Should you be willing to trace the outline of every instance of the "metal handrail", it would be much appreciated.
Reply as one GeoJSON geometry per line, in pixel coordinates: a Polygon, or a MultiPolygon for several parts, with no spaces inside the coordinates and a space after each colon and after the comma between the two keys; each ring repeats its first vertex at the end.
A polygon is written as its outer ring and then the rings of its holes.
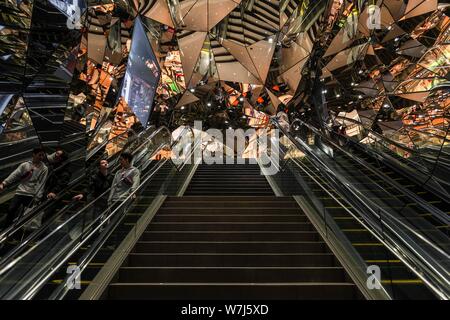
{"type": "MultiPolygon", "coordinates": [[[[375,136],[381,140],[386,142],[396,147],[405,151],[413,154],[416,153],[419,155],[419,159],[426,158],[431,158],[433,161],[432,156],[424,154],[422,154],[419,150],[413,149],[410,148],[379,133],[371,129],[364,126],[364,123],[354,119],[341,116],[336,116],[335,118],[343,119],[344,121],[348,121],[361,126],[362,127],[371,134],[375,136]]],[[[411,164],[412,167],[416,163],[407,158],[403,158],[403,160],[411,164]]],[[[342,133],[338,135],[342,136],[342,133]]],[[[423,168],[421,171],[424,172],[423,168]]],[[[344,137],[348,138],[347,136],[344,137]]]]}
{"type": "MultiPolygon", "coordinates": [[[[402,193],[406,195],[417,203],[421,207],[428,212],[432,214],[440,221],[446,225],[450,224],[450,219],[446,213],[432,205],[431,205],[422,198],[418,196],[414,193],[404,187],[397,182],[378,170],[376,170],[372,167],[359,158],[355,156],[337,144],[328,137],[324,135],[316,128],[306,123],[299,119],[297,119],[292,122],[292,126],[297,122],[306,127],[327,141],[327,142],[363,167],[379,177],[389,184],[402,193]]],[[[374,184],[382,190],[382,186],[378,185],[375,181],[374,184]]]]}
{"type": "MultiPolygon", "coordinates": [[[[120,205],[115,208],[102,222],[102,223],[95,228],[89,235],[84,238],[84,240],[71,250],[61,262],[48,273],[38,283],[34,283],[28,294],[24,297],[25,299],[30,298],[43,286],[48,279],[62,264],[66,260],[75,252],[94,234],[117,212],[125,206],[128,201],[133,200],[136,194],[159,169],[167,160],[167,159],[147,176],[144,181],[140,183],[139,187],[128,195],[127,198],[122,201],[120,205]]],[[[108,190],[91,202],[81,210],[60,225],[43,239],[36,244],[21,256],[10,262],[3,262],[0,268],[0,276],[9,270],[26,256],[32,252],[53,235],[61,230],[64,226],[68,225],[78,217],[80,216],[88,209],[99,199],[100,199],[110,192],[110,188],[108,190]]],[[[183,131],[176,140],[170,144],[171,147],[179,141],[183,134],[183,131]]],[[[114,204],[113,204],[104,211],[108,212],[114,204]]]]}
{"type": "MultiPolygon", "coordinates": [[[[71,181],[67,187],[62,190],[56,198],[52,201],[48,200],[43,202],[24,215],[17,221],[13,224],[0,232],[0,244],[7,240],[9,237],[18,231],[20,231],[24,225],[40,214],[46,207],[54,203],[62,198],[65,193],[73,188],[73,186],[80,182],[86,173],[85,171],[82,175],[78,176],[75,180],[71,181]]],[[[170,130],[166,127],[162,126],[152,133],[146,140],[151,139],[159,133],[164,130],[168,131],[170,134],[170,130]]],[[[61,209],[62,213],[67,212],[69,207],[73,205],[72,201],[61,209]]],[[[142,142],[136,150],[140,150],[139,149],[146,144],[142,142]]],[[[145,131],[140,134],[142,135],[145,131]]],[[[110,140],[109,141],[113,140],[114,138],[110,140]]],[[[60,216],[60,214],[57,215],[60,216]]],[[[21,245],[18,246],[21,247],[21,245]]]]}
{"type": "MultiPolygon", "coordinates": [[[[107,231],[102,233],[103,237],[97,242],[95,246],[91,246],[87,252],[80,258],[81,263],[77,264],[80,274],[83,272],[95,256],[99,249],[104,245],[111,234],[114,230],[116,226],[120,223],[121,219],[118,219],[117,223],[113,226],[109,225],[107,231]]],[[[68,274],[64,280],[52,294],[49,300],[63,299],[68,290],[63,290],[68,287],[66,286],[72,276],[68,274]]],[[[194,147],[190,154],[182,164],[180,167],[174,166],[175,170],[179,172],[182,170],[192,155],[199,146],[197,143],[194,147]]],[[[101,225],[94,229],[85,239],[81,245],[85,243],[92,235],[96,233],[104,222],[102,222],[101,225]]],[[[154,172],[152,176],[168,161],[171,159],[165,159],[158,167],[154,172]]],[[[64,261],[68,259],[75,251],[68,254],[64,260],[64,261]]],[[[146,183],[151,177],[150,175],[142,184],[142,185],[146,183]]],[[[115,214],[111,213],[105,220],[107,220],[115,214]]],[[[95,220],[91,225],[95,224],[95,220]]],[[[125,198],[124,202],[128,200],[125,198]]]]}
{"type": "MultiPolygon", "coordinates": [[[[338,117],[354,123],[360,125],[371,134],[372,134],[381,140],[386,141],[399,148],[412,153],[417,151],[408,148],[377,133],[370,129],[364,127],[362,123],[353,119],[342,117],[338,117]]],[[[431,176],[424,165],[424,164],[411,161],[412,160],[405,158],[401,160],[405,162],[405,166],[418,171],[427,177],[427,182],[431,176]]],[[[364,152],[371,154],[375,153],[385,158],[392,159],[396,161],[396,162],[400,161],[398,155],[393,157],[379,150],[369,149],[367,145],[362,144],[358,144],[359,147],[364,149],[364,152]]],[[[448,194],[444,193],[436,188],[416,179],[412,179],[418,181],[418,183],[431,190],[442,199],[448,203],[448,194]]],[[[349,141],[354,142],[350,137],[340,134],[338,135],[342,137],[349,141]]],[[[439,180],[442,184],[443,180],[438,177],[434,176],[433,175],[433,179],[439,180]]],[[[429,158],[420,154],[419,161],[422,161],[422,158],[429,158]]],[[[384,148],[392,152],[392,151],[386,147],[384,148]]],[[[407,169],[400,165],[400,168],[407,169]]],[[[438,159],[434,159],[435,161],[439,161],[438,159]]]]}
{"type": "MultiPolygon", "coordinates": [[[[319,181],[311,170],[311,169],[306,166],[302,166],[296,159],[290,158],[291,162],[299,168],[313,181],[345,211],[350,215],[372,234],[374,238],[383,243],[383,239],[370,228],[369,225],[350,209],[352,205],[344,198],[339,198],[319,181]]],[[[345,247],[345,251],[351,255],[355,255],[360,258],[358,259],[362,266],[361,270],[367,270],[367,266],[364,260],[354,248],[336,224],[329,223],[334,219],[329,213],[325,214],[330,218],[327,219],[324,212],[324,216],[317,215],[322,219],[326,229],[331,229],[334,235],[339,239],[342,246],[345,247]]],[[[365,287],[367,278],[367,273],[359,274],[356,271],[356,276],[358,280],[360,288],[373,299],[387,299],[391,300],[392,298],[381,282],[377,282],[381,285],[382,290],[376,290],[376,292],[367,291],[365,287]]],[[[278,146],[278,150],[282,151],[285,156],[287,153],[278,146]]],[[[311,194],[308,194],[309,198],[312,200],[311,194]]]]}
{"type": "MultiPolygon", "coordinates": [[[[421,234],[418,233],[400,220],[384,209],[379,207],[372,201],[357,190],[341,176],[330,170],[326,164],[318,157],[311,150],[303,141],[295,139],[278,124],[277,120],[273,119],[272,120],[276,127],[287,136],[296,147],[303,151],[315,160],[311,163],[319,169],[335,186],[337,190],[343,190],[342,197],[347,198],[350,193],[362,208],[362,216],[367,218],[367,223],[371,226],[370,217],[366,217],[367,212],[382,223],[384,229],[383,233],[380,237],[387,248],[397,256],[420,278],[424,281],[434,294],[442,299],[449,299],[450,280],[447,269],[430,257],[429,252],[432,248],[437,254],[442,256],[442,261],[450,261],[450,256],[437,247],[421,234]],[[415,245],[411,235],[426,243],[430,247],[425,250],[421,247],[415,245]],[[385,223],[386,218],[391,219],[390,224],[385,223]],[[408,230],[409,234],[402,230],[402,228],[408,230]],[[421,273],[416,269],[420,265],[421,273]],[[397,245],[399,240],[402,246],[397,245]],[[385,234],[387,229],[390,234],[385,234]],[[382,212],[383,217],[379,216],[382,212]]],[[[372,226],[376,232],[381,232],[374,226],[372,226]]]]}
{"type": "MultiPolygon", "coordinates": [[[[97,198],[93,200],[88,204],[79,212],[76,215],[72,216],[72,218],[78,215],[82,212],[88,208],[90,208],[97,200],[102,198],[103,197],[108,193],[110,189],[109,189],[106,191],[98,197],[97,198]]],[[[4,273],[3,269],[2,271],[1,265],[5,264],[4,260],[3,258],[0,262],[0,275],[4,273]]],[[[182,135],[181,133],[180,136],[179,135],[178,140],[182,135]]],[[[68,222],[70,220],[69,218],[68,222]]]]}

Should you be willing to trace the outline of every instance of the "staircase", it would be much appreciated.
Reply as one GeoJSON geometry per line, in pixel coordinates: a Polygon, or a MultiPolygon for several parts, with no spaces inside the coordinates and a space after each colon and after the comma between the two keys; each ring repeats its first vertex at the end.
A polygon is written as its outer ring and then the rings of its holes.
{"type": "Polygon", "coordinates": [[[108,287],[103,297],[107,299],[356,299],[362,296],[292,197],[275,197],[265,177],[260,174],[258,165],[199,165],[183,197],[168,197],[108,287]]]}

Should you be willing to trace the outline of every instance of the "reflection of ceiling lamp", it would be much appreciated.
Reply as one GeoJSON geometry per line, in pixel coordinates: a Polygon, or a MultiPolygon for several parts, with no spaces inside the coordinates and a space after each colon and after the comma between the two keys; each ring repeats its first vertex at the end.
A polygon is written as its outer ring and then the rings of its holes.
{"type": "Polygon", "coordinates": [[[185,108],[185,106],[181,106],[181,108],[179,109],[184,110],[185,108]]]}
{"type": "Polygon", "coordinates": [[[194,87],[193,89],[192,87],[190,90],[191,93],[194,93],[195,91],[194,87]]]}
{"type": "Polygon", "coordinates": [[[359,70],[358,73],[358,74],[362,74],[363,72],[363,70],[359,70]]]}
{"type": "Polygon", "coordinates": [[[360,96],[359,94],[358,99],[362,99],[363,98],[361,94],[360,96]]]}
{"type": "Polygon", "coordinates": [[[245,98],[241,97],[240,96],[239,101],[243,102],[245,100],[243,99],[245,98]]]}

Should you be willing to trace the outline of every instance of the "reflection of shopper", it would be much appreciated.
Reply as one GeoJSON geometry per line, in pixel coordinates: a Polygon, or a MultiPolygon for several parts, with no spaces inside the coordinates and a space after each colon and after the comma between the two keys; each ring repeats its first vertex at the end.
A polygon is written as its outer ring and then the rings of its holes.
{"type": "Polygon", "coordinates": [[[50,164],[52,169],[45,187],[45,192],[47,197],[50,201],[49,206],[45,210],[42,220],[45,221],[55,213],[56,209],[57,202],[55,200],[68,185],[70,181],[71,177],[71,173],[68,169],[70,163],[67,155],[63,149],[57,146],[55,153],[51,154],[48,158],[50,164]]]}
{"type": "Polygon", "coordinates": [[[15,194],[11,201],[8,211],[6,219],[3,224],[4,228],[8,226],[13,222],[14,218],[20,215],[27,206],[28,208],[36,194],[37,199],[41,199],[44,191],[44,184],[47,177],[48,169],[43,162],[45,155],[44,151],[40,148],[33,149],[32,161],[28,161],[23,163],[6,178],[0,185],[0,192],[10,185],[14,184],[15,182],[20,181],[15,194]]]}
{"type": "Polygon", "coordinates": [[[140,181],[140,173],[138,169],[131,165],[133,157],[129,152],[123,152],[120,156],[120,162],[121,168],[116,174],[112,183],[111,189],[108,201],[111,204],[116,202],[125,200],[128,196],[138,188],[140,181]]]}
{"type": "Polygon", "coordinates": [[[109,164],[107,160],[103,159],[100,160],[98,169],[96,173],[91,177],[87,188],[83,194],[79,194],[73,197],[74,200],[81,200],[86,197],[89,203],[95,199],[94,210],[94,217],[96,217],[106,210],[107,206],[108,194],[105,192],[112,186],[113,177],[108,171],[109,164]]]}
{"type": "Polygon", "coordinates": [[[48,199],[55,199],[58,194],[64,189],[68,186],[71,177],[71,173],[68,169],[69,164],[67,155],[63,149],[57,146],[56,152],[47,157],[52,169],[52,171],[46,184],[46,193],[48,199]]]}

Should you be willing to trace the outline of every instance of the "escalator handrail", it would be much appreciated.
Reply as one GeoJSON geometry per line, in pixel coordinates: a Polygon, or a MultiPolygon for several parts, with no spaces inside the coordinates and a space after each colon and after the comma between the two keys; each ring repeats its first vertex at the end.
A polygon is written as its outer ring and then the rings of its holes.
{"type": "MultiPolygon", "coordinates": [[[[18,231],[27,223],[37,216],[44,210],[49,206],[59,200],[64,196],[67,191],[71,190],[73,186],[80,182],[86,175],[86,170],[74,180],[71,181],[67,187],[62,190],[56,198],[51,201],[47,200],[39,204],[30,211],[21,217],[16,222],[0,232],[0,244],[4,242],[12,235],[18,231]]],[[[151,135],[145,139],[147,140],[151,139],[159,133],[164,130],[168,131],[170,134],[170,130],[166,127],[159,127],[157,130],[153,131],[151,135]]],[[[60,210],[65,212],[73,205],[71,201],[65,206],[60,210]]],[[[142,147],[146,143],[141,143],[138,147],[138,149],[142,147]]],[[[142,135],[145,131],[138,136],[138,137],[142,135]]]]}
{"type": "Polygon", "coordinates": [[[86,156],[87,161],[88,160],[95,154],[104,147],[108,144],[114,141],[118,140],[130,132],[127,130],[120,134],[108,140],[106,140],[99,145],[94,147],[93,150],[89,150],[86,156]]]}
{"type": "MultiPolygon", "coordinates": [[[[385,136],[376,132],[369,128],[365,127],[363,123],[354,119],[341,116],[337,116],[334,118],[344,119],[342,120],[348,121],[361,126],[362,127],[371,134],[375,136],[381,140],[386,142],[390,144],[407,152],[414,154],[419,154],[419,159],[430,156],[424,155],[417,150],[408,147],[385,136]]],[[[418,169],[427,174],[426,170],[423,169],[416,166],[418,164],[415,162],[410,160],[410,159],[405,158],[403,159],[407,162],[412,164],[410,165],[418,169]]],[[[350,138],[346,136],[345,136],[348,140],[350,138]]],[[[342,136],[344,135],[340,134],[338,135],[342,136]]]]}
{"type": "MultiPolygon", "coordinates": [[[[395,217],[388,211],[378,206],[338,175],[332,170],[305,145],[296,139],[281,126],[276,119],[271,119],[274,124],[297,148],[310,156],[315,160],[310,162],[319,170],[327,175],[336,188],[343,191],[341,193],[344,198],[349,197],[348,193],[355,197],[364,208],[373,216],[383,224],[384,229],[384,233],[379,236],[385,239],[389,239],[395,246],[388,244],[385,245],[394,253],[399,256],[398,252],[401,251],[402,256],[414,262],[415,267],[425,265],[426,268],[421,267],[421,273],[414,269],[410,269],[415,273],[425,282],[436,295],[442,299],[449,299],[450,295],[449,291],[450,287],[450,282],[448,272],[438,261],[434,261],[428,254],[430,248],[434,249],[437,253],[442,256],[442,261],[450,261],[449,255],[437,247],[426,238],[395,217]],[[413,235],[426,243],[429,247],[426,251],[421,247],[413,247],[414,242],[408,240],[409,237],[402,228],[406,229],[413,235]],[[387,224],[385,220],[387,216],[396,223],[394,224],[387,224]],[[399,247],[395,239],[400,240],[402,245],[406,246],[407,250],[399,247]],[[383,212],[383,217],[379,214],[383,212]],[[386,234],[387,229],[390,233],[386,234]]],[[[366,213],[363,209],[360,213],[362,217],[366,217],[366,213]]],[[[371,218],[367,217],[369,225],[371,218]]],[[[375,233],[379,231],[374,227],[375,233]]]]}
{"type": "MultiPolygon", "coordinates": [[[[353,208],[347,199],[338,197],[334,194],[317,179],[314,174],[309,171],[307,166],[303,167],[296,159],[290,157],[290,160],[324,191],[329,196],[345,211],[357,221],[373,235],[377,239],[383,243],[383,239],[371,229],[369,225],[352,211],[353,208]]],[[[365,261],[354,248],[349,240],[338,227],[335,223],[329,223],[334,219],[331,214],[327,213],[327,217],[323,217],[318,215],[325,225],[326,230],[331,230],[336,237],[340,240],[340,244],[345,248],[346,252],[355,257],[360,264],[360,269],[366,271],[367,269],[367,265],[365,261]]],[[[381,290],[376,290],[372,292],[374,290],[369,290],[369,296],[373,299],[385,299],[392,300],[392,298],[380,281],[381,290]]],[[[360,283],[366,285],[367,273],[364,272],[363,275],[356,275],[360,283]]],[[[285,151],[278,147],[278,150],[282,152],[283,156],[287,155],[285,151]]],[[[311,195],[306,195],[311,199],[312,199],[311,195]]],[[[284,157],[279,158],[284,160],[284,157]]]]}
{"type": "MultiPolygon", "coordinates": [[[[402,127],[398,129],[392,127],[383,122],[382,125],[393,130],[396,132],[400,131],[403,129],[415,132],[419,134],[423,134],[425,135],[432,136],[445,141],[450,142],[450,140],[445,137],[447,136],[441,136],[437,134],[418,130],[414,128],[407,126],[402,127]]],[[[373,122],[375,119],[373,119],[364,115],[359,114],[359,118],[364,118],[368,120],[373,122]]],[[[354,120],[361,123],[362,126],[363,124],[362,122],[355,119],[344,117],[346,116],[335,116],[339,118],[344,118],[347,120],[354,120]]],[[[443,115],[442,117],[448,118],[447,116],[443,115]]],[[[368,130],[370,129],[365,127],[363,127],[368,130]]],[[[434,128],[437,129],[439,128],[434,128]]]]}
{"type": "MultiPolygon", "coordinates": [[[[96,244],[96,246],[91,246],[83,255],[79,260],[82,260],[77,265],[80,275],[83,272],[95,256],[101,247],[104,245],[111,234],[117,226],[117,224],[114,226],[108,225],[106,232],[102,232],[102,238],[96,244]]],[[[67,290],[64,290],[68,282],[72,275],[67,275],[66,277],[52,294],[49,300],[60,300],[64,298],[65,294],[67,294],[67,290]]],[[[195,142],[190,154],[186,158],[184,162],[179,166],[174,165],[176,171],[180,172],[188,162],[190,158],[197,148],[202,145],[195,142]]],[[[93,230],[86,236],[84,241],[80,245],[80,246],[84,244],[89,238],[99,230],[104,223],[103,222],[93,230]]],[[[162,161],[152,175],[156,174],[159,169],[168,161],[171,161],[171,159],[166,159],[162,161]]],[[[65,261],[71,257],[77,250],[72,250],[63,260],[65,261]]],[[[147,176],[145,181],[140,185],[144,185],[151,177],[147,176]]],[[[115,215],[112,213],[104,220],[107,220],[115,215]]],[[[122,202],[124,203],[128,200],[127,199],[122,202]]],[[[169,145],[167,146],[171,147],[174,145],[169,145]]],[[[118,223],[120,223],[120,219],[118,219],[118,223]]],[[[95,221],[91,224],[91,225],[95,224],[95,221]]]]}
{"type": "MultiPolygon", "coordinates": [[[[75,180],[71,181],[67,187],[63,189],[55,199],[45,201],[34,208],[30,212],[23,216],[17,221],[13,224],[0,232],[0,244],[4,242],[12,235],[17,232],[21,230],[24,225],[40,214],[49,206],[59,200],[64,196],[67,191],[71,190],[73,186],[80,182],[86,175],[86,170],[84,173],[76,178],[75,180]]],[[[142,143],[132,152],[135,152],[144,146],[147,141],[150,140],[162,131],[168,131],[170,134],[170,130],[166,127],[162,126],[156,130],[142,143]]],[[[61,208],[57,215],[51,220],[53,220],[60,216],[67,211],[73,206],[74,202],[72,199],[68,204],[61,208]]],[[[21,248],[30,241],[26,241],[15,248],[12,252],[13,252],[21,248]]],[[[11,255],[8,252],[8,256],[2,257],[2,261],[11,255]]],[[[36,236],[38,235],[36,232],[36,236]]]]}
{"type": "MultiPolygon", "coordinates": [[[[14,146],[14,145],[28,141],[35,140],[39,139],[38,138],[37,136],[32,136],[23,139],[17,140],[12,141],[0,142],[0,147],[10,146],[14,146]]],[[[4,131],[3,133],[5,133],[4,131]]],[[[1,162],[1,158],[0,160],[1,162]]]]}
{"type": "MultiPolygon", "coordinates": [[[[411,153],[416,153],[417,151],[413,150],[377,133],[370,129],[364,127],[362,123],[356,120],[349,118],[339,117],[354,123],[362,126],[366,130],[381,140],[385,141],[399,148],[411,153]]],[[[402,158],[403,161],[405,161],[407,166],[416,170],[428,177],[430,174],[422,163],[418,163],[406,158],[402,158]]],[[[364,149],[366,153],[370,154],[375,153],[385,158],[393,159],[397,162],[401,161],[400,160],[387,154],[384,152],[379,150],[369,149],[369,147],[360,143],[357,145],[364,149]]],[[[448,203],[448,194],[446,194],[432,186],[427,186],[430,188],[443,200],[448,203]]],[[[350,137],[338,133],[334,133],[342,137],[348,141],[353,141],[350,137]]],[[[419,154],[419,161],[423,160],[423,158],[428,159],[423,154],[419,154]]],[[[442,181],[439,177],[434,176],[435,179],[442,181]]],[[[433,161],[439,161],[439,158],[434,158],[433,161]]],[[[403,168],[404,167],[400,163],[400,167],[403,168]]],[[[388,149],[387,147],[384,148],[388,149]]]]}
{"type": "MultiPolygon", "coordinates": [[[[386,182],[391,185],[396,189],[403,194],[405,194],[421,207],[432,214],[436,218],[445,225],[450,224],[450,219],[446,213],[432,205],[428,203],[423,199],[386,175],[378,170],[373,168],[362,160],[346,150],[337,144],[328,137],[321,133],[318,129],[311,125],[299,119],[293,121],[292,125],[297,122],[306,127],[324,139],[329,143],[335,148],[342,152],[360,165],[386,182]]],[[[379,187],[383,188],[377,184],[379,183],[374,183],[379,187]]]]}
{"type": "MultiPolygon", "coordinates": [[[[330,169],[327,164],[322,161],[316,154],[310,151],[309,148],[302,147],[298,140],[289,133],[284,130],[278,123],[274,118],[273,121],[279,129],[281,131],[287,136],[296,147],[303,151],[305,150],[307,154],[314,158],[315,162],[320,164],[326,173],[330,175],[333,179],[332,180],[340,182],[340,184],[346,187],[357,199],[365,204],[372,204],[372,207],[367,207],[376,215],[374,216],[380,217],[380,215],[372,208],[378,205],[372,201],[356,189],[341,176],[340,176],[330,169]]],[[[395,220],[404,228],[409,230],[424,241],[430,246],[443,254],[448,254],[443,252],[441,248],[437,247],[425,237],[418,233],[403,222],[399,220],[395,217],[388,211],[382,208],[378,207],[378,210],[383,212],[384,216],[389,216],[390,218],[395,220]]]]}
{"type": "MultiPolygon", "coordinates": [[[[30,254],[43,243],[53,235],[80,216],[98,200],[110,192],[110,188],[105,192],[63,223],[23,254],[11,261],[3,262],[0,267],[0,275],[4,274],[26,256],[30,254]]],[[[90,232],[88,236],[85,236],[84,240],[80,243],[65,256],[56,267],[52,268],[42,280],[38,283],[34,283],[31,289],[28,290],[32,292],[26,295],[31,298],[45,283],[52,274],[75,252],[79,249],[79,247],[83,244],[105,224],[110,219],[105,219],[102,223],[90,232]]],[[[136,194],[148,181],[159,170],[160,166],[154,171],[149,173],[136,189],[127,196],[113,211],[109,213],[108,218],[112,217],[117,212],[136,195],[136,194]]],[[[171,142],[170,147],[173,147],[180,140],[183,135],[184,130],[182,131],[175,141],[171,142]]],[[[105,212],[109,211],[113,205],[112,205],[106,209],[105,212]]],[[[171,159],[165,159],[164,162],[165,162],[171,159]]]]}

